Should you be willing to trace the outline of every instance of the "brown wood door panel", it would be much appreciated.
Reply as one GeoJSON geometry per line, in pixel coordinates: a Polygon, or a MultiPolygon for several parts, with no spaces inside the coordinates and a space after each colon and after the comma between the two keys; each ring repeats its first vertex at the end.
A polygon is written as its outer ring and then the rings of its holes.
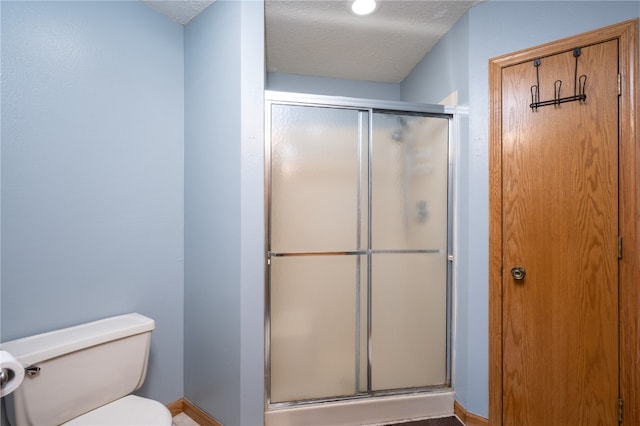
{"type": "Polygon", "coordinates": [[[494,425],[510,424],[579,425],[618,423],[616,391],[622,405],[621,426],[640,425],[640,236],[640,128],[638,78],[638,18],[604,28],[490,59],[490,147],[489,366],[489,424],[494,425]],[[541,100],[552,99],[554,79],[563,79],[562,96],[573,95],[573,58],[561,55],[583,46],[578,73],[588,75],[586,108],[572,104],[542,107],[522,120],[531,101],[530,86],[535,83],[534,58],[543,58],[540,70],[541,100]],[[609,77],[612,70],[599,64],[616,58],[606,47],[617,43],[619,93],[617,109],[604,106],[615,83],[609,77]],[[524,283],[514,283],[509,270],[516,264],[528,269],[524,283]],[[607,237],[617,226],[617,234],[622,237],[622,259],[617,259],[616,241],[607,237]],[[614,126],[619,126],[617,153],[607,141],[614,126]],[[610,166],[617,154],[618,174],[613,176],[610,166]],[[571,119],[581,122],[564,133],[558,129],[570,125],[571,119]],[[549,67],[556,67],[557,76],[549,74],[549,67]],[[609,285],[612,274],[618,286],[609,285]],[[618,301],[612,309],[611,299],[618,301]]]}
{"type": "MultiPolygon", "coordinates": [[[[587,74],[587,102],[572,102],[532,109],[530,88],[536,81],[536,70],[531,61],[502,69],[503,261],[503,424],[524,425],[617,424],[618,378],[618,106],[617,102],[618,44],[613,40],[583,48],[578,59],[578,75],[587,74]],[[522,280],[515,280],[509,271],[516,266],[525,267],[527,276],[522,280]]],[[[562,80],[561,97],[573,95],[575,61],[572,51],[540,58],[540,100],[554,99],[554,81],[562,80]]]]}

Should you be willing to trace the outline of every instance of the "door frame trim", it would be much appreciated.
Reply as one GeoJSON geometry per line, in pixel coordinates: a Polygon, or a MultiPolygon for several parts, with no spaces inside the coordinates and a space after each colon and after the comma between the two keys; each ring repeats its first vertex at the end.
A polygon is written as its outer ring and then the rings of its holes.
{"type": "Polygon", "coordinates": [[[640,401],[640,285],[640,178],[640,134],[638,72],[638,18],[549,43],[490,59],[489,64],[490,109],[489,152],[489,382],[489,425],[499,425],[503,424],[502,387],[503,362],[502,341],[503,296],[502,291],[502,211],[503,207],[502,200],[502,69],[537,58],[571,50],[577,46],[583,46],[617,39],[619,43],[619,72],[621,76],[622,93],[619,99],[619,231],[624,243],[624,252],[619,264],[619,376],[620,398],[627,402],[624,407],[623,425],[640,425],[640,406],[633,401],[640,401]]]}

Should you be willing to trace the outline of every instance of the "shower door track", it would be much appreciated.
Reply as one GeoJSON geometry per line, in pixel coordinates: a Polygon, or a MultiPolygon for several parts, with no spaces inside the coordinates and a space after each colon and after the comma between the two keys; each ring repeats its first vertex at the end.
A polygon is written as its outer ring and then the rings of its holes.
{"type": "Polygon", "coordinates": [[[268,404],[268,410],[274,410],[322,404],[329,404],[339,402],[357,401],[374,398],[381,398],[397,396],[403,396],[418,395],[430,393],[447,392],[451,391],[451,386],[447,385],[435,385],[415,388],[404,388],[388,390],[376,390],[357,393],[345,396],[338,396],[323,398],[310,399],[281,402],[268,404]]]}
{"type": "MultiPolygon", "coordinates": [[[[452,292],[453,232],[452,228],[454,175],[452,158],[455,152],[454,122],[454,109],[443,105],[418,104],[399,102],[269,91],[265,91],[265,165],[265,202],[266,206],[265,271],[265,410],[273,410],[301,406],[402,395],[408,395],[451,391],[452,369],[452,292]],[[369,165],[372,159],[371,154],[373,113],[390,113],[445,118],[449,120],[448,155],[447,247],[446,254],[447,261],[446,294],[446,331],[445,384],[416,387],[376,390],[372,390],[371,333],[371,255],[376,254],[441,254],[446,251],[440,249],[394,250],[371,249],[371,225],[367,226],[367,243],[369,247],[365,250],[342,251],[276,252],[270,251],[271,231],[270,223],[271,207],[271,160],[270,156],[271,134],[271,104],[330,108],[355,110],[359,112],[359,128],[362,128],[362,114],[369,114],[367,147],[369,165]],[[271,337],[270,286],[269,269],[272,257],[346,256],[357,256],[358,266],[361,256],[367,256],[367,285],[367,390],[345,395],[338,395],[329,397],[286,401],[271,403],[270,344],[271,337]]],[[[371,185],[367,185],[368,223],[371,224],[371,185]]],[[[359,375],[357,371],[360,367],[356,361],[356,389],[358,389],[359,375]]],[[[360,196],[358,192],[358,217],[360,217],[360,196]]],[[[360,223],[358,223],[358,244],[360,244],[360,223]]],[[[368,167],[368,179],[371,179],[372,169],[368,167]]],[[[355,345],[358,352],[355,359],[359,359],[359,346],[355,345]]],[[[363,146],[361,138],[357,149],[363,146]]],[[[361,130],[358,137],[362,138],[361,130]]]]}

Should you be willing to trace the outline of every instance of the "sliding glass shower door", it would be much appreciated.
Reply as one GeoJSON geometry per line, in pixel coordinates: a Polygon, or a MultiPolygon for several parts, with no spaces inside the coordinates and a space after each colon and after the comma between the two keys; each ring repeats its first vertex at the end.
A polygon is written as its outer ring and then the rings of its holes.
{"type": "Polygon", "coordinates": [[[408,389],[441,387],[449,384],[448,340],[449,296],[448,274],[449,232],[449,116],[444,114],[377,110],[373,108],[281,102],[268,102],[268,156],[267,327],[268,399],[271,404],[332,399],[408,389]]]}
{"type": "Polygon", "coordinates": [[[441,117],[410,116],[387,112],[383,113],[374,112],[371,157],[372,174],[369,181],[371,196],[371,273],[371,330],[372,390],[380,390],[445,385],[447,376],[447,292],[449,137],[449,119],[441,117]]]}

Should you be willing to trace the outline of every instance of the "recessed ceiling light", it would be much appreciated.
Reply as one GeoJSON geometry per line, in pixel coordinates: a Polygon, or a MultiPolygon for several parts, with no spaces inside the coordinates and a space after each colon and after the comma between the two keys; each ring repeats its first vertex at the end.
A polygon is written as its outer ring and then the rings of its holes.
{"type": "Polygon", "coordinates": [[[351,4],[351,8],[354,13],[362,16],[371,14],[376,9],[377,5],[375,0],[356,0],[351,4]]]}

